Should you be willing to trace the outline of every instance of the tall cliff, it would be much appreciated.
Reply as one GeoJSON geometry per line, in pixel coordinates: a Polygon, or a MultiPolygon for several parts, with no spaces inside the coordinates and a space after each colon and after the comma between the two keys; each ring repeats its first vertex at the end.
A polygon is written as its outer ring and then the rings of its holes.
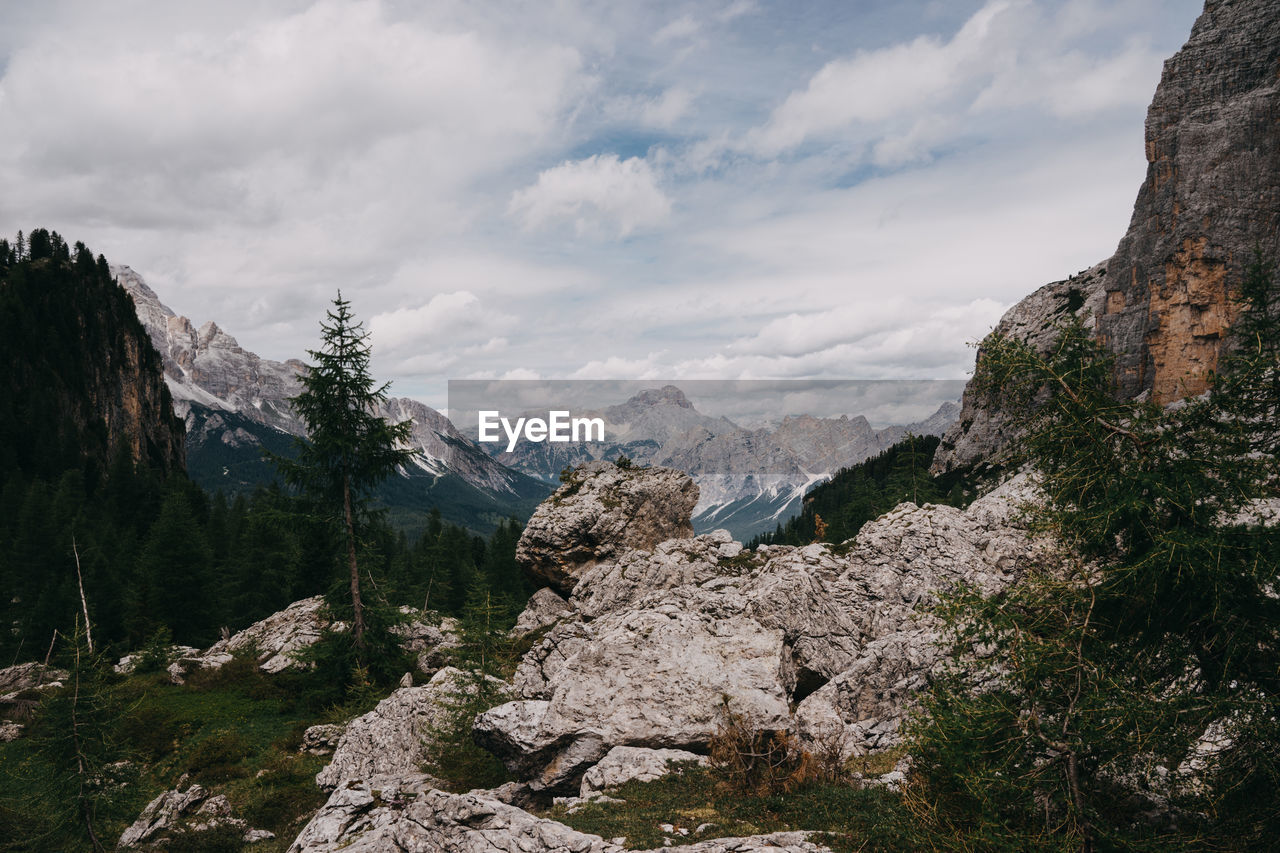
{"type": "Polygon", "coordinates": [[[1147,176],[1139,191],[1130,227],[1107,266],[1106,300],[1099,320],[1098,333],[1117,357],[1119,390],[1128,397],[1149,390],[1156,401],[1168,401],[1205,390],[1207,373],[1215,367],[1233,315],[1229,293],[1258,246],[1271,259],[1280,251],[1280,4],[1272,0],[1210,0],[1183,48],[1167,61],[1146,121],[1147,176]]]}
{"type": "MultiPolygon", "coordinates": [[[[1144,127],[1148,172],[1138,194],[1130,225],[1112,258],[1070,279],[1044,286],[1008,311],[996,330],[1042,346],[1053,339],[1055,326],[1070,312],[1077,313],[1115,355],[1117,393],[1126,399],[1145,394],[1162,403],[1203,392],[1225,344],[1234,315],[1232,291],[1257,248],[1268,258],[1280,257],[1280,3],[1275,0],[1208,0],[1185,46],[1167,61],[1144,127]]],[[[1008,441],[1011,420],[971,387],[965,393],[960,418],[946,434],[933,463],[935,473],[995,458],[1008,441]]]]}
{"type": "Polygon", "coordinates": [[[183,422],[173,415],[173,402],[163,380],[159,358],[137,317],[128,295],[112,280],[105,261],[78,244],[74,256],[57,235],[39,230],[31,235],[32,255],[21,257],[4,245],[6,258],[0,266],[0,361],[6,366],[0,391],[6,402],[0,420],[0,472],[21,471],[28,476],[52,477],[67,468],[87,466],[103,471],[122,451],[135,463],[165,471],[182,470],[185,466],[183,422]]]}

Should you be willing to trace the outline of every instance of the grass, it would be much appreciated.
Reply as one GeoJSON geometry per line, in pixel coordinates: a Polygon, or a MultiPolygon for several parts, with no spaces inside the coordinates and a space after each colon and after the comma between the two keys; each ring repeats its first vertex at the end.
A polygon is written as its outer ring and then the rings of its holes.
{"type": "MultiPolygon", "coordinates": [[[[252,845],[255,853],[282,853],[325,798],[313,779],[329,758],[297,753],[304,728],[317,722],[345,720],[368,709],[368,700],[327,709],[307,705],[303,686],[295,677],[264,675],[249,661],[236,660],[219,671],[205,671],[182,686],[170,685],[164,673],[136,675],[114,681],[110,689],[123,712],[112,733],[116,746],[132,764],[129,781],[99,813],[98,831],[109,848],[154,796],[174,787],[184,773],[213,793],[226,794],[234,813],[255,828],[273,831],[277,839],[252,845]]],[[[56,806],[33,795],[33,781],[59,774],[50,757],[39,753],[27,737],[0,746],[0,850],[76,849],[57,827],[56,806]]],[[[225,833],[193,833],[174,840],[172,850],[233,850],[225,833]]]]}
{"type": "Polygon", "coordinates": [[[609,793],[624,803],[592,803],[569,815],[562,806],[552,809],[547,816],[580,830],[607,838],[625,837],[628,849],[661,848],[668,839],[677,846],[717,837],[747,836],[781,831],[808,830],[830,834],[818,840],[838,851],[864,851],[868,853],[892,853],[917,849],[910,843],[907,822],[909,817],[898,794],[876,788],[863,788],[842,784],[814,784],[788,794],[748,798],[731,790],[712,770],[693,767],[652,782],[631,782],[609,793]],[[688,835],[664,833],[658,826],[663,823],[688,830],[688,835]],[[702,834],[695,834],[698,826],[710,825],[702,834]]]}

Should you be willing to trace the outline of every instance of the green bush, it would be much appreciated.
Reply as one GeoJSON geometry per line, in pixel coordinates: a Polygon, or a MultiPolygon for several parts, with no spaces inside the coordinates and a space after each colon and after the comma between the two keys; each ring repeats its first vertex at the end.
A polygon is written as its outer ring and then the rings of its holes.
{"type": "Polygon", "coordinates": [[[248,742],[237,732],[224,730],[214,733],[200,742],[189,754],[185,763],[185,769],[195,780],[207,785],[247,776],[248,772],[243,763],[251,748],[248,742]]]}

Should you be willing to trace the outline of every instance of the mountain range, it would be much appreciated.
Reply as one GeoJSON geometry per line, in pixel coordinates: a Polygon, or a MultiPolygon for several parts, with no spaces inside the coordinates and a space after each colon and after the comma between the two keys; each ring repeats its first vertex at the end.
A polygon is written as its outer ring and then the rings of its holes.
{"type": "MultiPolygon", "coordinates": [[[[190,477],[207,489],[237,493],[274,481],[274,470],[262,457],[262,449],[287,454],[296,436],[305,436],[305,424],[294,414],[288,400],[302,389],[297,374],[307,366],[297,358],[282,362],[266,359],[240,347],[236,340],[211,321],[199,326],[168,308],[137,272],[126,266],[112,266],[116,280],[132,297],[139,317],[161,357],[165,381],[187,429],[187,466],[190,477]]],[[[411,446],[419,452],[415,463],[382,486],[379,495],[397,526],[416,530],[433,507],[439,509],[443,519],[486,534],[503,518],[525,519],[550,490],[544,483],[500,464],[459,433],[445,415],[415,400],[397,397],[388,399],[381,414],[392,421],[412,420],[411,446]]]]}
{"type": "Polygon", "coordinates": [[[743,540],[797,514],[806,491],[841,470],[875,456],[907,435],[941,435],[959,415],[959,402],[944,402],[933,415],[921,422],[875,428],[863,415],[820,418],[807,415],[787,415],[775,426],[746,428],[728,419],[701,413],[678,386],[667,385],[639,392],[622,403],[574,415],[604,420],[606,441],[576,443],[520,442],[509,452],[502,443],[481,444],[507,466],[548,482],[555,482],[561,470],[595,460],[614,460],[624,455],[635,464],[672,467],[692,474],[701,494],[693,515],[694,530],[700,533],[723,527],[743,540]]]}
{"type": "MultiPolygon", "coordinates": [[[[907,434],[941,434],[958,416],[959,404],[946,402],[925,422],[876,429],[862,416],[827,418],[790,414],[774,426],[750,428],[699,412],[679,388],[671,385],[639,392],[623,402],[586,415],[605,419],[608,442],[584,444],[522,443],[509,454],[501,445],[480,444],[460,432],[445,414],[408,397],[389,398],[380,414],[393,421],[412,420],[412,446],[421,453],[414,465],[383,485],[379,495],[398,527],[417,529],[434,506],[444,519],[484,533],[505,517],[524,519],[557,484],[560,470],[592,460],[627,456],[637,464],[674,466],[693,475],[702,492],[693,523],[699,532],[721,527],[745,539],[795,514],[807,489],[838,471],[877,454],[907,434]]],[[[161,357],[165,382],[187,430],[187,465],[190,476],[206,488],[236,494],[272,482],[275,471],[263,460],[262,449],[286,454],[305,429],[287,401],[301,390],[298,374],[307,368],[301,360],[273,361],[243,348],[212,320],[199,326],[168,308],[135,270],[123,265],[111,267],[117,282],[132,296],[138,316],[161,357]]]]}

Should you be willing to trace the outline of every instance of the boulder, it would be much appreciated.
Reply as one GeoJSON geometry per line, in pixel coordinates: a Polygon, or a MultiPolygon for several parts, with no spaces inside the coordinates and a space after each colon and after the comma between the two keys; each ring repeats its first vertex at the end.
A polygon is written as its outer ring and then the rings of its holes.
{"type": "Polygon", "coordinates": [[[518,542],[516,558],[537,581],[567,595],[577,583],[578,576],[603,561],[614,558],[633,548],[650,550],[666,539],[692,537],[691,513],[699,498],[698,488],[688,474],[664,467],[624,468],[598,460],[573,469],[564,485],[538,507],[518,542]]]}
{"type": "Polygon", "coordinates": [[[299,751],[318,756],[332,754],[336,749],[345,730],[345,725],[333,724],[320,724],[309,727],[304,731],[299,751]]]}
{"type": "Polygon", "coordinates": [[[682,750],[664,749],[659,750],[635,747],[619,746],[612,749],[594,766],[583,775],[579,795],[584,799],[633,781],[652,781],[671,773],[674,765],[689,763],[705,766],[710,762],[706,756],[682,750]]]}
{"type": "Polygon", "coordinates": [[[256,651],[259,667],[266,672],[275,673],[299,665],[295,654],[319,641],[322,630],[329,624],[322,618],[323,596],[314,596],[291,604],[286,608],[213,645],[203,654],[203,658],[220,666],[237,653],[252,649],[256,651]]]}
{"type": "MultiPolygon", "coordinates": [[[[417,773],[425,759],[428,742],[432,732],[445,724],[454,706],[470,687],[467,677],[459,669],[447,668],[439,671],[425,686],[399,688],[368,713],[349,722],[338,740],[332,760],[316,777],[317,785],[329,791],[355,780],[367,779],[377,776],[393,776],[417,773]]],[[[495,686],[503,686],[495,679],[495,686]]]]}
{"type": "Polygon", "coordinates": [[[572,609],[564,599],[549,587],[544,587],[533,594],[511,630],[511,635],[516,638],[525,637],[538,631],[552,626],[573,613],[572,609]]]}

